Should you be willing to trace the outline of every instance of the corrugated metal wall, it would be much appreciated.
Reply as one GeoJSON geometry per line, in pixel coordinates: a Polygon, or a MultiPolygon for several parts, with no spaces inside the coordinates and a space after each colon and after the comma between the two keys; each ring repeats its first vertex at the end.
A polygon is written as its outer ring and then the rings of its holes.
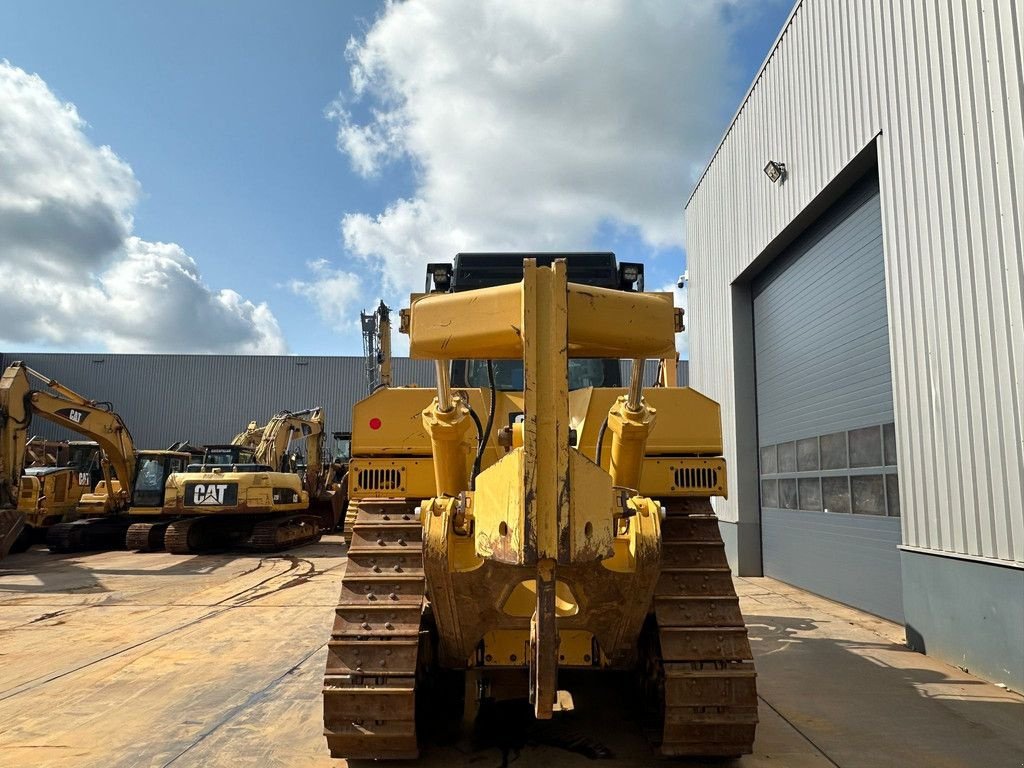
{"type": "MultiPolygon", "coordinates": [[[[228,441],[251,420],[265,421],[278,411],[323,406],[329,431],[350,429],[351,405],[366,394],[362,357],[347,357],[77,354],[49,353],[5,353],[0,357],[3,367],[16,359],[90,398],[109,400],[125,419],[139,448],[163,448],[175,441],[188,439],[197,444],[228,441]]],[[[433,364],[429,361],[395,360],[396,383],[415,382],[429,386],[433,384],[433,364]]],[[[72,435],[40,419],[33,426],[34,433],[64,438],[72,435]]]]}
{"type": "MultiPolygon", "coordinates": [[[[901,466],[904,544],[920,548],[1024,563],[1024,140],[1024,12],[1016,2],[923,3],[912,0],[803,0],[796,8],[687,206],[692,384],[722,402],[728,457],[736,455],[731,285],[815,197],[877,136],[897,436],[901,466]],[[788,177],[783,184],[770,184],[761,171],[769,158],[787,163],[788,177]]],[[[736,520],[738,506],[758,503],[737,493],[717,508],[723,518],[736,520]]]]}
{"type": "MultiPolygon", "coordinates": [[[[323,406],[329,431],[350,430],[352,405],[367,394],[362,357],[85,354],[0,352],[0,370],[16,359],[89,398],[109,400],[130,428],[138,448],[163,448],[178,440],[189,440],[196,444],[227,442],[252,419],[263,422],[280,410],[297,410],[315,406],[323,406]]],[[[435,374],[433,361],[393,358],[394,384],[434,387],[435,374]]],[[[75,435],[40,419],[33,424],[33,433],[53,438],[78,439],[75,435]]],[[[657,364],[649,360],[644,374],[648,385],[655,380],[657,364]]],[[[679,361],[679,384],[687,383],[687,361],[679,361]]],[[[623,377],[628,376],[629,361],[622,361],[623,377]]]]}

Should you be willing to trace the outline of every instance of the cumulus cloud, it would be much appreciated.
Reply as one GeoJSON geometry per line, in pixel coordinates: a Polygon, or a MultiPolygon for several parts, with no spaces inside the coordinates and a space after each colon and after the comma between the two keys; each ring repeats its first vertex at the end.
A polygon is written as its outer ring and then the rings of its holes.
{"type": "Polygon", "coordinates": [[[177,244],[149,242],[133,235],[132,213],[141,189],[130,167],[108,147],[94,145],[85,134],[86,124],[72,104],[60,102],[42,79],[1,60],[0,71],[0,275],[6,288],[0,342],[7,344],[42,344],[57,346],[99,344],[114,352],[197,352],[284,353],[287,349],[276,319],[266,304],[255,304],[230,290],[213,290],[203,282],[196,262],[177,244]]]}
{"type": "Polygon", "coordinates": [[[306,263],[310,276],[308,280],[293,280],[287,285],[294,294],[305,297],[312,303],[322,321],[335,331],[346,333],[360,330],[356,314],[359,303],[366,301],[359,275],[332,267],[327,260],[321,259],[306,263]]]}
{"type": "Polygon", "coordinates": [[[341,220],[345,249],[379,271],[383,290],[394,295],[417,288],[425,261],[447,259],[460,250],[538,250],[587,248],[599,226],[609,223],[633,230],[653,250],[683,246],[682,209],[688,190],[699,173],[731,107],[735,31],[756,12],[737,0],[696,0],[687,3],[620,0],[573,3],[438,0],[389,4],[363,37],[348,42],[349,88],[328,111],[338,123],[337,142],[357,173],[370,178],[394,160],[408,161],[415,173],[415,190],[379,212],[350,212],[341,220]]]}

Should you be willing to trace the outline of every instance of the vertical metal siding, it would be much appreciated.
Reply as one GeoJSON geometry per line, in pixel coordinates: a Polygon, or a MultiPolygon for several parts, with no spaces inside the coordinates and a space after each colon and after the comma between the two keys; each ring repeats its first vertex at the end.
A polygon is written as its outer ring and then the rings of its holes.
{"type": "MultiPolygon", "coordinates": [[[[839,0],[803,0],[796,8],[687,205],[687,242],[690,268],[692,385],[721,401],[728,459],[736,452],[730,285],[770,243],[877,134],[894,403],[899,447],[904,543],[921,548],[1024,563],[1024,140],[1024,52],[1021,3],[996,1],[942,4],[881,0],[850,4],[839,0]],[[760,170],[769,158],[786,162],[789,176],[781,186],[768,183],[760,170]]],[[[738,497],[716,506],[722,518],[736,520],[738,497]]]]}
{"type": "MultiPolygon", "coordinates": [[[[363,377],[363,362],[361,357],[76,354],[53,353],[4,353],[0,358],[3,367],[16,359],[90,398],[110,401],[125,419],[139,448],[163,448],[176,440],[190,440],[197,444],[228,441],[251,420],[265,421],[278,411],[323,406],[329,431],[350,429],[352,404],[367,394],[363,377]]],[[[417,383],[432,387],[434,373],[431,361],[394,360],[396,384],[417,383]]],[[[72,434],[39,419],[32,427],[37,434],[65,438],[72,434]]]]}
{"type": "MultiPolygon", "coordinates": [[[[350,430],[352,405],[367,394],[362,357],[85,354],[0,352],[0,370],[16,359],[89,398],[110,401],[128,424],[138,448],[164,448],[177,440],[190,440],[195,444],[227,442],[251,420],[265,421],[281,409],[297,410],[315,406],[324,407],[328,431],[350,430]]],[[[393,357],[394,385],[433,387],[436,379],[433,361],[393,357]]],[[[33,424],[33,433],[54,438],[76,438],[75,434],[40,419],[33,424]]],[[[657,363],[649,360],[645,368],[645,384],[650,387],[656,379],[657,363]]],[[[678,362],[679,385],[687,383],[688,361],[678,362]]],[[[629,376],[630,361],[621,361],[624,378],[629,376]]]]}

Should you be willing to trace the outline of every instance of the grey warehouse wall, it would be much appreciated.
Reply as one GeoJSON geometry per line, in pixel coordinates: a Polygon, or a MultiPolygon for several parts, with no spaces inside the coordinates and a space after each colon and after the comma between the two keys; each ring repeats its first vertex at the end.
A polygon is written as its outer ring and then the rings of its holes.
{"type": "MultiPolygon", "coordinates": [[[[351,429],[351,406],[367,394],[363,358],[335,356],[260,356],[93,354],[12,352],[0,353],[0,370],[16,359],[91,399],[110,401],[128,425],[138,448],[162,449],[181,439],[197,444],[227,442],[251,420],[265,421],[278,411],[323,406],[329,432],[351,429]]],[[[393,358],[394,384],[433,386],[435,374],[433,361],[393,358]]],[[[38,418],[29,432],[56,439],[76,439],[74,434],[38,418]]],[[[645,370],[645,383],[653,384],[658,364],[650,360],[645,370]]],[[[687,381],[687,361],[680,361],[678,371],[680,385],[687,381]]],[[[630,362],[621,362],[623,376],[628,376],[630,362]]]]}
{"type": "MultiPolygon", "coordinates": [[[[752,473],[751,317],[741,307],[751,279],[816,216],[848,188],[853,170],[868,156],[878,167],[895,438],[898,448],[902,599],[909,634],[916,646],[997,681],[1020,680],[1023,597],[1019,574],[1024,568],[1024,350],[1024,226],[1024,154],[1019,136],[1024,119],[1024,73],[1019,62],[1024,43],[1024,5],[1018,2],[924,3],[902,0],[862,3],[798,0],[686,205],[692,384],[721,403],[726,459],[737,473],[752,473]],[[781,183],[770,182],[762,170],[768,160],[786,163],[781,183]]],[[[715,502],[741,570],[761,564],[749,537],[758,533],[759,488],[741,476],[728,500],[715,502]]],[[[767,559],[788,542],[764,542],[767,559]]]]}
{"type": "MultiPolygon", "coordinates": [[[[112,402],[129,427],[139,448],[164,448],[178,440],[188,440],[196,444],[227,442],[251,420],[265,421],[278,411],[323,406],[329,431],[350,429],[351,404],[366,394],[362,357],[73,354],[55,353],[4,353],[0,359],[4,367],[16,359],[90,398],[112,402]]],[[[434,370],[429,361],[395,360],[395,373],[398,383],[418,382],[429,386],[433,382],[434,370]]],[[[74,436],[42,420],[35,421],[32,432],[49,437],[66,438],[74,436]]]]}

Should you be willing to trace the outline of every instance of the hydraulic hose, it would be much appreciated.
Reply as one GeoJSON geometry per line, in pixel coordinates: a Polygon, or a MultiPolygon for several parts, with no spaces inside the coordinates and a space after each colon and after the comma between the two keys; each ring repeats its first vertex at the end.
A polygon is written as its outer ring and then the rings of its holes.
{"type": "Polygon", "coordinates": [[[496,404],[496,387],[493,364],[493,360],[487,360],[487,370],[490,396],[489,403],[489,408],[486,426],[483,431],[481,440],[479,441],[471,475],[471,489],[475,489],[475,480],[480,471],[483,453],[490,437],[493,426],[496,404]]]}
{"type": "Polygon", "coordinates": [[[608,420],[606,416],[599,430],[596,447],[595,458],[595,462],[600,468],[601,464],[603,445],[605,435],[608,425],[608,420]]]}
{"type": "MultiPolygon", "coordinates": [[[[469,414],[473,421],[477,432],[478,446],[483,445],[483,429],[482,424],[478,416],[472,406],[468,404],[468,398],[466,398],[467,407],[469,414]]],[[[470,477],[469,482],[470,490],[475,490],[475,472],[470,477]]]]}

